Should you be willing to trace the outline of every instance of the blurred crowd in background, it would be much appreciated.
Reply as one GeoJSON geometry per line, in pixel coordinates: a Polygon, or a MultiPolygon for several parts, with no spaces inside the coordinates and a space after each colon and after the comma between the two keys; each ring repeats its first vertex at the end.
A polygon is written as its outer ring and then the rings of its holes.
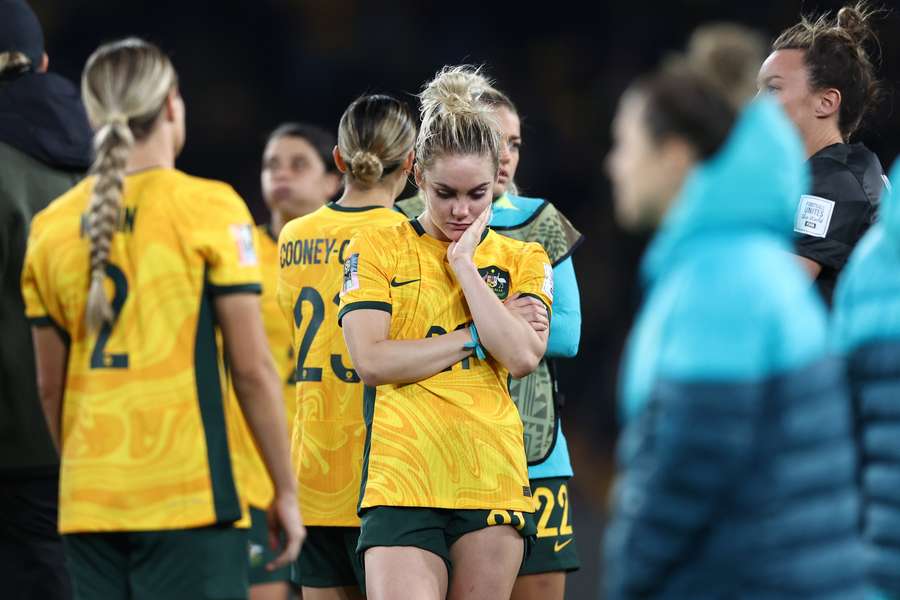
{"type": "MultiPolygon", "coordinates": [[[[587,237],[574,257],[582,298],[583,331],[578,357],[559,363],[565,406],[562,414],[576,474],[570,485],[583,569],[569,577],[568,598],[596,598],[600,542],[617,428],[615,397],[619,359],[640,295],[636,270],[646,239],[625,233],[615,225],[603,160],[609,148],[610,122],[621,92],[634,77],[648,70],[671,49],[681,47],[690,31],[700,23],[729,20],[756,28],[768,39],[806,13],[838,9],[840,1],[764,0],[742,3],[701,0],[543,4],[538,11],[524,4],[471,2],[262,0],[128,2],[31,0],[44,28],[51,70],[77,82],[87,56],[101,42],[136,34],[160,45],[173,59],[187,106],[188,143],[177,166],[190,173],[231,182],[259,219],[264,214],[259,183],[260,161],[266,134],[282,121],[301,120],[335,130],[341,113],[354,98],[365,92],[390,92],[414,100],[413,95],[443,64],[480,63],[516,103],[523,118],[524,143],[517,181],[522,194],[550,199],[587,237]]],[[[900,31],[900,11],[893,11],[877,24],[882,39],[880,75],[890,93],[858,136],[889,167],[900,150],[900,119],[894,107],[900,82],[900,38],[887,32],[900,31]]]]}

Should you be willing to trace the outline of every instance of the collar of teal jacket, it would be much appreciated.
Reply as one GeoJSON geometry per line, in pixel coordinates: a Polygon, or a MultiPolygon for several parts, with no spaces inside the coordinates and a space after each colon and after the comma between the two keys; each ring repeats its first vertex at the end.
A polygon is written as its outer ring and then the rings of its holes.
{"type": "Polygon", "coordinates": [[[771,97],[753,100],[740,114],[725,144],[714,156],[700,164],[691,172],[648,249],[642,265],[642,275],[646,285],[657,280],[690,254],[690,247],[712,237],[731,236],[767,232],[788,242],[792,234],[795,211],[800,197],[808,189],[809,177],[802,143],[794,127],[771,97]]]}
{"type": "Polygon", "coordinates": [[[900,247],[900,187],[892,187],[900,182],[900,156],[895,161],[889,176],[889,184],[887,181],[883,191],[879,211],[879,218],[882,223],[886,233],[886,237],[900,247]]]}

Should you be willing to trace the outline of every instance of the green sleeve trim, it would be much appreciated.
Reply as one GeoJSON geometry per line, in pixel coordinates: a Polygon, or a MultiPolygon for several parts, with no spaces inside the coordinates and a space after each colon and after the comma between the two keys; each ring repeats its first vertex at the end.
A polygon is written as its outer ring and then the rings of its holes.
{"type": "Polygon", "coordinates": [[[340,311],[338,315],[338,323],[341,327],[343,316],[352,311],[362,309],[381,310],[391,314],[392,312],[392,306],[389,302],[371,301],[358,301],[345,305],[340,311]]]}
{"type": "Polygon", "coordinates": [[[27,320],[32,327],[53,327],[63,340],[67,347],[71,344],[71,339],[67,331],[49,315],[38,317],[27,317],[27,320]]]}
{"type": "Polygon", "coordinates": [[[220,286],[209,283],[207,287],[209,293],[214,296],[239,293],[249,293],[258,295],[262,293],[262,286],[256,283],[248,284],[243,284],[220,286]]]}
{"type": "Polygon", "coordinates": [[[526,293],[520,293],[520,297],[521,296],[531,297],[539,300],[546,308],[548,313],[548,317],[552,316],[552,312],[551,307],[547,305],[543,298],[536,294],[532,293],[526,293]]]}

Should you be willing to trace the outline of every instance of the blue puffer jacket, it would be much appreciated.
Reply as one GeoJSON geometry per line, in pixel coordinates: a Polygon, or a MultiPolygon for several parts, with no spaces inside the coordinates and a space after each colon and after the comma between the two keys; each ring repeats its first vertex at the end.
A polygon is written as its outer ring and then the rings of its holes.
{"type": "MultiPolygon", "coordinates": [[[[884,192],[879,221],[859,243],[843,273],[836,292],[833,331],[837,349],[847,356],[850,380],[856,416],[862,469],[862,529],[866,552],[866,569],[870,584],[881,592],[872,592],[871,597],[900,598],[900,189],[884,192]]],[[[891,180],[900,182],[900,159],[894,166],[891,180]]]]}
{"type": "Polygon", "coordinates": [[[648,293],[627,348],[621,390],[624,428],[619,448],[620,477],[605,545],[607,599],[651,598],[680,600],[793,598],[849,600],[862,597],[862,548],[857,535],[858,503],[850,407],[841,364],[828,359],[825,310],[808,278],[790,254],[793,207],[808,182],[800,142],[779,108],[768,98],[748,105],[720,153],[694,170],[653,242],[643,265],[648,293]]]}

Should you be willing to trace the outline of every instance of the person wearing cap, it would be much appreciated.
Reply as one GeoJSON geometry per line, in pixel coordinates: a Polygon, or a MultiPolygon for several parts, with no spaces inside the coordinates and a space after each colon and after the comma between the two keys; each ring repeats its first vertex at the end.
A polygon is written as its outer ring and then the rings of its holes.
{"type": "Polygon", "coordinates": [[[31,217],[76,183],[90,166],[92,156],[90,127],[76,87],[63,77],[47,72],[48,63],[42,30],[35,14],[24,0],[0,0],[0,225],[0,278],[4,284],[0,296],[0,419],[0,572],[4,585],[4,597],[13,600],[36,598],[55,600],[71,597],[71,588],[57,526],[58,456],[51,442],[39,402],[30,327],[26,319],[19,283],[31,217]]]}

